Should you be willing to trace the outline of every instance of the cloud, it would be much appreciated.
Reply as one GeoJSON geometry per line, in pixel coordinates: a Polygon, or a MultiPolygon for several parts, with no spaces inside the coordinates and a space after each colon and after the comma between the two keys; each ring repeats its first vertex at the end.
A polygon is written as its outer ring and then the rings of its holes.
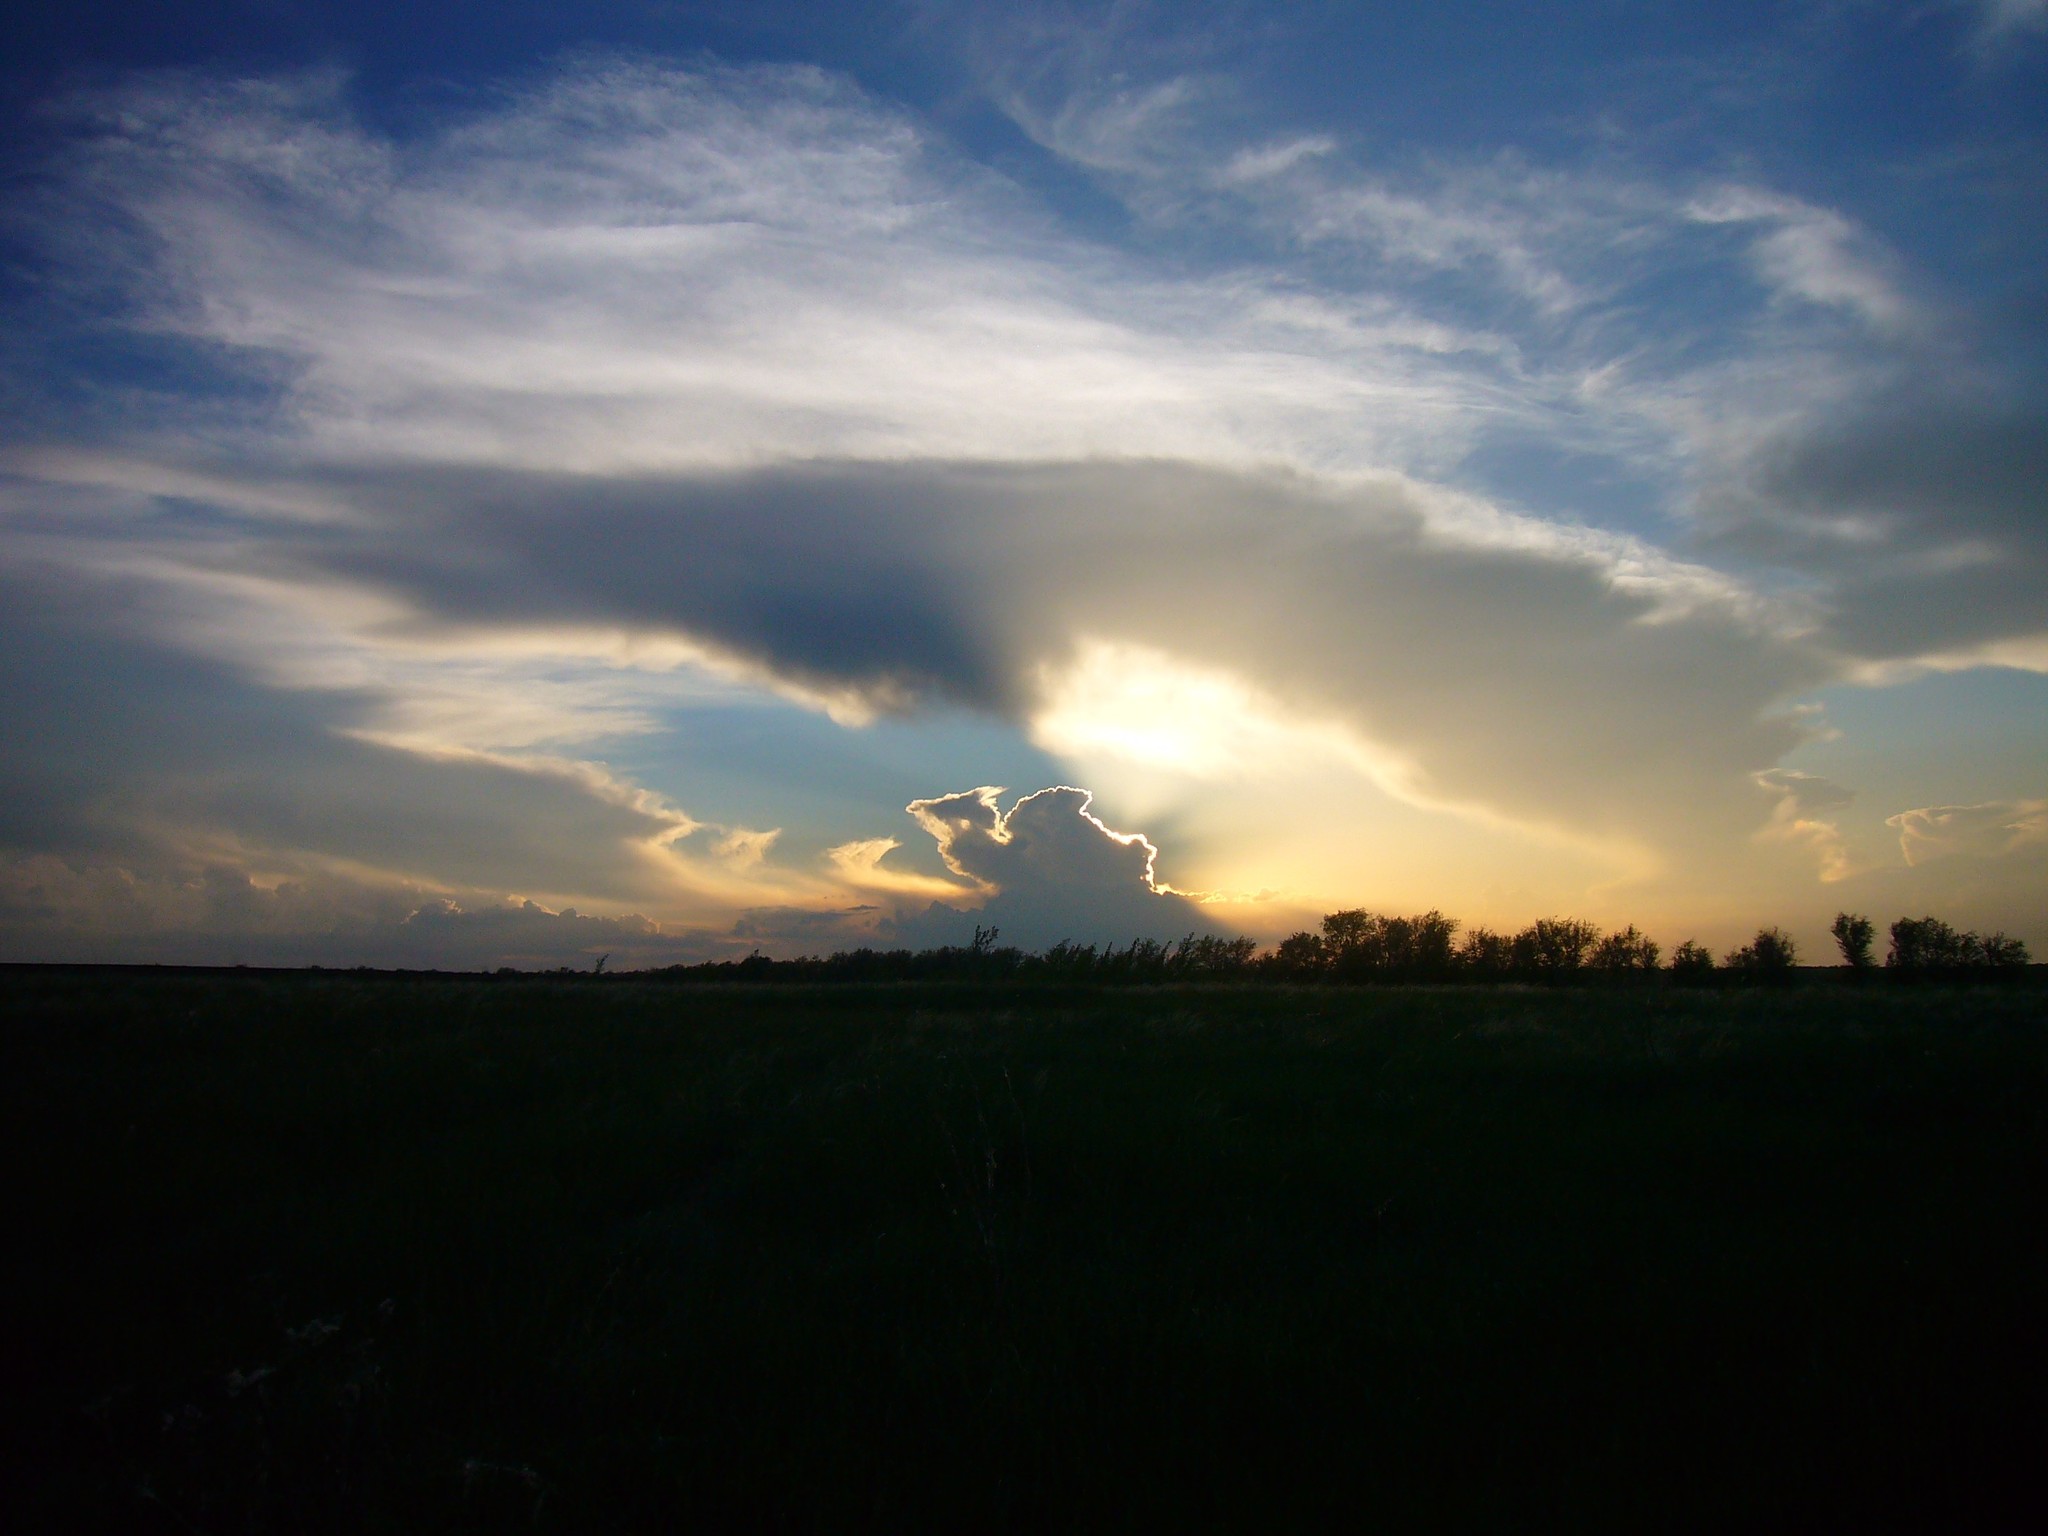
{"type": "Polygon", "coordinates": [[[964,887],[953,881],[883,865],[883,858],[903,845],[893,837],[875,837],[851,841],[826,849],[826,860],[838,877],[853,889],[940,900],[970,899],[985,893],[975,886],[964,887]]]}
{"type": "Polygon", "coordinates": [[[1640,836],[1681,784],[1707,804],[1802,736],[1774,701],[1827,673],[1816,656],[1698,573],[1626,544],[1516,537],[1485,524],[1466,530],[1423,489],[1395,480],[1341,490],[1282,475],[1242,476],[1142,463],[1020,467],[823,465],[697,479],[391,470],[322,477],[352,514],[334,529],[300,530],[279,554],[301,580],[367,587],[429,629],[607,626],[680,635],[816,692],[854,692],[880,711],[953,700],[1022,721],[1036,715],[1080,638],[1133,646],[1254,692],[1283,717],[1342,724],[1365,754],[1412,765],[1408,792],[1436,803],[1486,805],[1503,817],[1640,836]]]}
{"type": "Polygon", "coordinates": [[[1361,167],[1329,136],[1255,137],[1190,169],[1174,139],[1213,99],[1136,84],[1068,125],[1103,163],[1146,164],[1250,222],[1246,260],[1170,265],[1079,238],[908,115],[813,69],[672,69],[618,60],[581,63],[401,145],[357,123],[336,77],[253,83],[164,76],[73,103],[79,138],[40,213],[67,271],[120,295],[110,320],[169,339],[248,388],[130,395],[122,411],[16,449],[0,482],[0,551],[23,587],[64,593],[85,620],[39,631],[10,685],[46,738],[0,751],[20,795],[6,836],[34,852],[135,847],[274,874],[323,861],[430,888],[698,917],[961,899],[960,885],[893,866],[864,814],[786,837],[714,827],[596,760],[610,741],[659,735],[678,699],[769,691],[849,723],[960,706],[1078,755],[1113,745],[1217,783],[1311,742],[1405,803],[1576,849],[1615,877],[1679,868],[1757,826],[1755,771],[1805,736],[1789,701],[1876,658],[2003,643],[2040,631],[2024,398],[2007,421],[1957,405],[2000,474],[1973,481],[1939,459],[1941,429],[1891,435],[1898,462],[1861,485],[1859,452],[1888,441],[1869,360],[1910,347],[1906,275],[1844,216],[1756,187],[1695,199],[1608,174],[1563,175],[1506,158],[1430,171],[1361,167]],[[1453,484],[1480,448],[1535,440],[1701,490],[1693,510],[1717,569],[1657,547],[1652,506],[1631,533],[1502,505],[1453,484]],[[1714,371],[1629,319],[1643,273],[1671,285],[1710,260],[1754,261],[1783,303],[1686,315],[1725,341],[1714,371]],[[1502,306],[1444,302],[1447,274],[1506,292],[1502,306]]]}
{"type": "Polygon", "coordinates": [[[1853,800],[1853,793],[1828,779],[1800,771],[1778,769],[1754,774],[1755,784],[1778,798],[1769,822],[1759,835],[1764,839],[1806,847],[1817,857],[1821,881],[1831,883],[1847,878],[1855,870],[1837,820],[1826,813],[1837,812],[1853,800]]]}
{"type": "Polygon", "coordinates": [[[899,947],[890,926],[888,909],[870,902],[853,906],[818,909],[783,906],[748,909],[740,914],[726,938],[730,948],[720,958],[732,959],[765,947],[786,958],[860,948],[899,947]]]}
{"type": "Polygon", "coordinates": [[[812,69],[671,71],[619,61],[568,72],[499,111],[400,150],[351,123],[333,78],[234,86],[165,84],[90,102],[59,228],[103,232],[74,258],[125,287],[151,328],[260,356],[284,383],[281,418],[256,422],[320,456],[636,471],[748,466],[787,456],[1069,457],[1118,452],[1244,463],[1281,452],[1357,461],[1358,450],[1456,429],[1455,402],[1487,393],[1455,356],[1414,347],[1398,328],[1358,329],[1344,350],[1261,307],[1245,276],[1164,281],[1101,248],[1058,236],[1000,180],[954,158],[903,115],[812,69]]]}
{"type": "Polygon", "coordinates": [[[1333,153],[1337,147],[1336,141],[1328,135],[1315,134],[1292,137],[1248,147],[1233,154],[1217,176],[1226,185],[1240,185],[1263,182],[1291,171],[1306,161],[1333,153]]]}
{"type": "Polygon", "coordinates": [[[1116,832],[1090,812],[1091,793],[1065,785],[1020,797],[1007,812],[1000,808],[1001,788],[986,787],[913,802],[905,809],[933,838],[948,868],[986,896],[970,913],[935,902],[921,915],[900,921],[897,929],[916,945],[965,942],[976,924],[1000,928],[1001,942],[1039,951],[1063,940],[1171,938],[1207,928],[1198,907],[1161,884],[1155,874],[1156,847],[1142,834],[1116,832]]]}
{"type": "Polygon", "coordinates": [[[1802,815],[1839,808],[1854,799],[1852,792],[1823,777],[1795,770],[1780,769],[1757,773],[1754,778],[1759,786],[1777,795],[1802,815]]]}
{"type": "Polygon", "coordinates": [[[1415,195],[1369,178],[1340,183],[1316,194],[1299,220],[1301,237],[1314,242],[1353,241],[1370,244],[1388,260],[1430,270],[1476,269],[1493,274],[1507,288],[1546,311],[1563,312],[1583,302],[1579,290],[1534,242],[1529,220],[1502,206],[1458,195],[1415,195]]]}
{"type": "Polygon", "coordinates": [[[1721,187],[1696,199],[1686,212],[1703,224],[1757,224],[1765,227],[1750,249],[1758,273],[1779,295],[1813,304],[1844,309],[1881,328],[1894,329],[1909,320],[1912,311],[1885,271],[1885,264],[1866,237],[1843,215],[1784,195],[1739,185],[1721,187]]]}
{"type": "Polygon", "coordinates": [[[762,831],[737,828],[731,829],[713,844],[713,853],[735,869],[749,869],[759,865],[781,835],[779,828],[762,831]]]}
{"type": "Polygon", "coordinates": [[[2048,632],[2048,399],[2019,378],[1996,390],[1960,388],[1916,379],[1869,392],[1827,413],[1781,427],[1746,446],[1701,499],[1702,521],[1717,541],[1828,579],[1829,641],[1848,654],[1870,659],[1941,663],[1945,657],[1997,652],[1999,664],[2026,665],[2048,632]]]}
{"type": "Polygon", "coordinates": [[[602,916],[478,893],[455,897],[315,870],[267,885],[240,868],[222,864],[143,872],[107,859],[0,853],[0,959],[12,961],[421,968],[465,970],[588,968],[605,955],[616,970],[725,958],[744,949],[734,939],[713,934],[669,931],[641,915],[602,916]]]}
{"type": "Polygon", "coordinates": [[[1980,59],[1988,59],[2011,50],[2029,35],[2048,32],[2048,0],[1965,0],[1978,14],[1978,21],[1971,42],[1972,49],[1980,59]]]}
{"type": "Polygon", "coordinates": [[[1898,831],[1901,849],[1908,865],[1918,866],[1958,855],[1976,859],[2000,858],[2048,843],[2048,799],[2024,799],[1913,809],[1888,817],[1885,823],[1898,831]]]}
{"type": "Polygon", "coordinates": [[[723,916],[737,899],[822,894],[824,885],[691,850],[700,824],[670,802],[587,761],[393,745],[371,729],[383,702],[370,690],[277,689],[227,663],[189,653],[161,637],[149,587],[43,571],[32,585],[18,571],[0,582],[0,639],[12,664],[0,673],[0,712],[15,725],[0,761],[0,849],[123,870],[140,881],[183,881],[197,871],[233,869],[269,888],[333,878],[369,888],[437,892],[463,901],[521,893],[550,903],[653,904],[671,915],[723,916]]]}
{"type": "Polygon", "coordinates": [[[1227,671],[1188,667],[1165,653],[1134,644],[1105,642],[1083,636],[1065,664],[1044,666],[1035,688],[1038,703],[1030,722],[1033,739],[1048,751],[1069,761],[1111,757],[1198,780],[1211,781],[1266,775],[1306,757],[1330,757],[1362,767],[1392,788],[1403,789],[1411,775],[1401,763],[1371,761],[1342,731],[1317,722],[1290,719],[1286,708],[1227,671]]]}

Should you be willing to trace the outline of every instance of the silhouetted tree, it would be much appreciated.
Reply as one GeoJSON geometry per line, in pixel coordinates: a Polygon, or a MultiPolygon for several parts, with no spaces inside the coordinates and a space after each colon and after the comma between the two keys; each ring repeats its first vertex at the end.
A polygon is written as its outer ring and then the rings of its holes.
{"type": "Polygon", "coordinates": [[[1316,933],[1300,931],[1283,940],[1268,959],[1267,970],[1283,979],[1302,980],[1318,978],[1327,973],[1329,965],[1328,947],[1324,938],[1316,933]]]}
{"type": "Polygon", "coordinates": [[[1836,915],[1830,930],[1842,955],[1844,964],[1859,973],[1871,970],[1875,964],[1872,949],[1875,930],[1871,920],[1863,915],[1840,912],[1836,915]]]}
{"type": "Polygon", "coordinates": [[[1987,937],[1968,931],[1959,931],[1937,918],[1899,919],[1890,928],[1890,949],[1885,962],[1887,970],[1900,979],[1927,977],[1963,978],[1972,974],[2013,973],[2030,963],[2025,943],[1996,931],[1987,937]]]}
{"type": "Polygon", "coordinates": [[[1601,934],[1593,924],[1577,919],[1544,918],[1515,936],[1512,942],[1513,964],[1517,971],[1538,979],[1556,981],[1580,972],[1601,934]]]}
{"type": "Polygon", "coordinates": [[[1406,981],[1448,978],[1454,968],[1457,921],[1435,910],[1412,917],[1382,916],[1360,909],[1350,909],[1326,915],[1321,924],[1325,966],[1339,979],[1355,981],[1406,981]]]}
{"type": "Polygon", "coordinates": [[[1759,981],[1778,982],[1788,979],[1796,964],[1796,942],[1776,926],[1759,930],[1750,943],[1730,953],[1725,962],[1727,968],[1759,981]]]}
{"type": "Polygon", "coordinates": [[[1239,975],[1246,969],[1256,948],[1256,941],[1247,937],[1225,939],[1215,935],[1196,936],[1191,933],[1179,943],[1168,960],[1168,968],[1174,975],[1195,978],[1219,978],[1239,975]]]}
{"type": "Polygon", "coordinates": [[[1508,938],[1486,928],[1474,928],[1467,932],[1456,950],[1456,964],[1461,971],[1477,978],[1498,978],[1509,974],[1513,961],[1512,941],[1508,938]]]}
{"type": "Polygon", "coordinates": [[[1970,960],[1970,936],[1959,932],[1940,919],[1925,917],[1920,919],[1901,919],[1890,925],[1890,949],[1885,962],[1886,968],[1905,977],[1961,970],[1970,960]]]}
{"type": "Polygon", "coordinates": [[[1688,938],[1675,948],[1671,957],[1670,968],[1674,978],[1683,981],[1695,981],[1710,978],[1716,968],[1713,954],[1709,949],[1688,938]]]}
{"type": "Polygon", "coordinates": [[[1062,940],[1044,953],[1040,961],[1041,966],[1050,973],[1068,979],[1081,979],[1093,973],[1098,959],[1095,945],[1081,945],[1071,940],[1062,940]]]}
{"type": "Polygon", "coordinates": [[[1434,980],[1448,977],[1455,968],[1454,940],[1461,923],[1434,909],[1409,920],[1409,945],[1407,963],[1409,974],[1416,979],[1434,980]]]}
{"type": "Polygon", "coordinates": [[[1332,975],[1341,980],[1363,980],[1384,968],[1386,941],[1384,920],[1363,909],[1347,909],[1325,915],[1321,924],[1325,964],[1332,975]]]}
{"type": "Polygon", "coordinates": [[[2031,962],[2029,951],[2023,941],[1995,931],[1981,940],[1984,963],[1991,969],[1999,972],[2024,970],[2031,962]]]}
{"type": "Polygon", "coordinates": [[[1105,978],[1126,981],[1156,980],[1164,977],[1169,950],[1167,945],[1155,939],[1137,937],[1121,952],[1113,946],[1106,947],[1098,969],[1105,978]]]}
{"type": "Polygon", "coordinates": [[[1594,946],[1589,959],[1591,968],[1614,976],[1654,973],[1659,967],[1660,947],[1631,924],[1624,929],[1606,936],[1594,946]]]}

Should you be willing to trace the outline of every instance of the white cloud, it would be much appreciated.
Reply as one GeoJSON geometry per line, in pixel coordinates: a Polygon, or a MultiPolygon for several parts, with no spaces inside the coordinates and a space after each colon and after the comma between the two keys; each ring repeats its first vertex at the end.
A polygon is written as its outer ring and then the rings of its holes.
{"type": "Polygon", "coordinates": [[[1335,187],[1316,196],[1300,220],[1300,233],[1308,241],[1352,240],[1370,243],[1389,259],[1427,269],[1492,269],[1505,285],[1544,310],[1562,313],[1583,301],[1575,285],[1531,244],[1522,221],[1500,209],[1477,206],[1453,198],[1416,196],[1365,180],[1335,187]]]}
{"type": "Polygon", "coordinates": [[[1257,278],[1160,281],[1105,253],[1055,236],[1001,183],[953,160],[900,115],[813,71],[677,73],[623,65],[574,73],[505,110],[398,153],[342,118],[330,84],[123,97],[90,155],[90,185],[155,242],[132,282],[160,328],[277,357],[290,378],[287,421],[301,450],[339,459],[387,456],[612,472],[743,466],[790,456],[1056,458],[1118,453],[1242,465],[1280,457],[1334,468],[1430,457],[1492,387],[1462,354],[1410,345],[1397,326],[1306,336],[1261,302],[1270,292],[1257,278]]]}
{"type": "Polygon", "coordinates": [[[1759,835],[1762,839],[1808,848],[1817,859],[1820,879],[1829,884],[1848,878],[1856,870],[1835,814],[1854,799],[1853,793],[1823,777],[1795,770],[1778,769],[1754,774],[1755,784],[1777,798],[1770,820],[1759,835]]]}
{"type": "Polygon", "coordinates": [[[1304,162],[1334,153],[1337,141],[1327,135],[1316,134],[1295,137],[1266,143],[1242,149],[1233,154],[1217,176],[1224,185],[1235,186],[1264,182],[1293,170],[1304,162]]]}
{"type": "Polygon", "coordinates": [[[781,834],[781,829],[757,830],[735,828],[729,830],[713,844],[713,852],[719,858],[736,870],[748,870],[760,865],[781,834]]]}
{"type": "Polygon", "coordinates": [[[975,882],[967,885],[890,866],[884,867],[882,861],[890,853],[903,845],[893,837],[875,837],[843,843],[826,850],[826,860],[837,876],[853,889],[944,901],[973,901],[990,893],[987,888],[975,882]]]}
{"type": "Polygon", "coordinates": [[[1901,851],[1909,865],[1917,866],[1960,854],[1978,858],[1996,858],[2048,843],[2048,799],[2020,799],[1965,805],[1934,806],[1905,811],[1885,819],[1899,833],[1901,851]]]}
{"type": "Polygon", "coordinates": [[[1914,318],[1913,311],[1890,277],[1886,264],[1867,236],[1841,214],[1784,195],[1733,184],[1698,197],[1686,211],[1702,224],[1757,224],[1765,227],[1750,249],[1758,274],[1779,294],[1814,304],[1848,310],[1880,329],[1897,329],[1914,318]]]}

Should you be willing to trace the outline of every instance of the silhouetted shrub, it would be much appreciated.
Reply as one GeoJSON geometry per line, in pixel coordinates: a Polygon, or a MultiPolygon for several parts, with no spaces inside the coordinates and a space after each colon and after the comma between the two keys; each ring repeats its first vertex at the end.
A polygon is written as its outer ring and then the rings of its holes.
{"type": "MultiPolygon", "coordinates": [[[[1020,980],[1111,985],[1230,980],[1389,982],[1502,981],[1513,979],[1553,983],[1652,976],[1658,972],[1660,946],[1632,924],[1605,937],[1591,922],[1548,917],[1509,937],[1485,928],[1468,929],[1436,910],[1403,918],[1349,908],[1323,917],[1319,932],[1297,931],[1263,954],[1253,938],[1190,933],[1174,943],[1139,937],[1122,948],[1062,941],[1040,954],[1000,945],[997,928],[976,926],[971,942],[921,951],[861,949],[776,961],[757,951],[741,958],[634,973],[680,983],[790,983],[1020,980]]],[[[1980,936],[1929,917],[1894,922],[1885,972],[1896,979],[1992,980],[2022,975],[2031,960],[2025,943],[2000,932],[1980,936]]],[[[1722,962],[1730,979],[1785,982],[1797,968],[1797,945],[1781,929],[1767,926],[1722,962]]],[[[1671,952],[1667,973],[1679,984],[1711,983],[1724,974],[1707,948],[1688,938],[1671,952]]],[[[1839,913],[1830,929],[1850,968],[1870,971],[1871,924],[1859,914],[1839,913]]],[[[607,983],[616,974],[604,967],[564,968],[533,973],[499,970],[508,979],[524,974],[607,983]]]]}

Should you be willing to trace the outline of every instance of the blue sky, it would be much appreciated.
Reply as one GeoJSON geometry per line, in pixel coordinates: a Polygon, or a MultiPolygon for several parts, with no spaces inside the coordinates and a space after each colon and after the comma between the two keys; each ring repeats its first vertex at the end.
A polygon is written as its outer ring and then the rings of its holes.
{"type": "Polygon", "coordinates": [[[7,588],[0,945],[8,957],[553,964],[595,950],[645,961],[961,937],[984,920],[1031,944],[1205,928],[1275,937],[1333,907],[1440,908],[1501,928],[1560,911],[1726,945],[1777,921],[1817,948],[1836,908],[2048,934],[2048,4],[1931,2],[1729,6],[722,5],[27,8],[4,23],[0,580],[7,588]]]}

